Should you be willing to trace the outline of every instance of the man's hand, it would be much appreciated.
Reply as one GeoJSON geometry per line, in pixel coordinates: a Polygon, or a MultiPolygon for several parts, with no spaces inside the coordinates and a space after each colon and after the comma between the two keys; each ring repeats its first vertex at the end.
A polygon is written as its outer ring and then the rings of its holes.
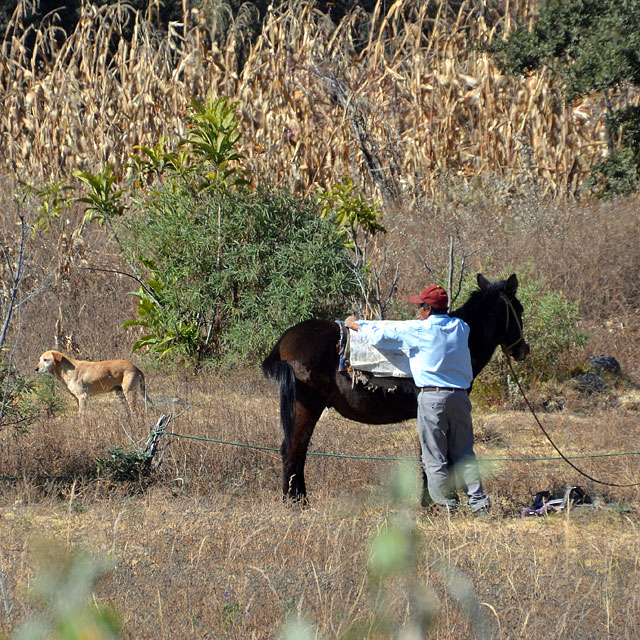
{"type": "Polygon", "coordinates": [[[358,331],[360,328],[355,317],[356,316],[351,316],[347,317],[344,323],[346,327],[352,329],[356,331],[358,331]]]}

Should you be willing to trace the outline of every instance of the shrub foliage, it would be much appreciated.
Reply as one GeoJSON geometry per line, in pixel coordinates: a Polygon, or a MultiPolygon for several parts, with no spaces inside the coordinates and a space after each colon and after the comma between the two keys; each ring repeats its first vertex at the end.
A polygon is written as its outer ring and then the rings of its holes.
{"type": "MultiPolygon", "coordinates": [[[[561,291],[550,289],[544,281],[533,276],[533,265],[526,264],[516,269],[520,283],[517,295],[524,308],[523,321],[523,332],[531,350],[530,354],[523,362],[517,363],[517,374],[521,382],[527,386],[554,379],[561,379],[569,374],[569,367],[562,368],[567,356],[584,346],[588,336],[579,330],[578,324],[580,313],[580,303],[569,301],[561,291]]],[[[490,404],[504,400],[510,387],[507,369],[500,351],[498,350],[475,384],[474,392],[490,404]]],[[[467,278],[463,283],[462,300],[466,299],[473,285],[473,279],[467,278]]],[[[506,269],[504,275],[513,271],[506,269]]]]}
{"type": "MultiPolygon", "coordinates": [[[[112,231],[129,263],[151,274],[136,293],[138,300],[137,316],[125,325],[143,327],[147,333],[134,344],[134,349],[146,349],[157,357],[176,356],[201,363],[211,359],[229,364],[259,358],[287,326],[310,317],[344,312],[347,299],[355,294],[357,269],[346,260],[346,248],[335,224],[319,215],[319,202],[276,189],[265,182],[250,190],[236,146],[241,136],[233,105],[225,97],[215,98],[209,95],[205,103],[194,102],[187,135],[181,140],[178,152],[165,151],[163,140],[152,148],[141,148],[131,163],[131,205],[126,209],[119,204],[123,192],[104,188],[104,179],[84,173],[81,180],[98,194],[102,219],[114,224],[112,231]]],[[[80,199],[95,209],[94,196],[80,199]]]]}
{"type": "Polygon", "coordinates": [[[636,2],[619,2],[615,0],[555,0],[543,4],[540,15],[531,28],[523,26],[488,48],[496,54],[503,68],[512,73],[522,74],[546,67],[563,82],[565,97],[568,103],[592,94],[601,93],[604,97],[607,114],[605,119],[608,153],[606,161],[594,165],[590,183],[597,196],[607,196],[627,192],[636,187],[640,158],[637,141],[637,131],[640,127],[640,110],[625,104],[615,107],[612,99],[615,94],[640,87],[640,62],[637,55],[640,45],[640,5],[636,2]]]}
{"type": "Polygon", "coordinates": [[[137,342],[136,348],[147,348],[160,357],[170,353],[201,361],[213,357],[228,360],[253,359],[263,353],[287,326],[306,318],[337,312],[334,304],[343,304],[353,285],[350,271],[342,258],[343,244],[332,225],[319,217],[314,202],[302,200],[269,187],[235,192],[197,194],[172,183],[160,188],[140,201],[133,216],[127,219],[123,236],[124,248],[129,257],[140,256],[153,275],[136,294],[139,300],[137,318],[130,323],[144,326],[149,332],[137,342]]]}

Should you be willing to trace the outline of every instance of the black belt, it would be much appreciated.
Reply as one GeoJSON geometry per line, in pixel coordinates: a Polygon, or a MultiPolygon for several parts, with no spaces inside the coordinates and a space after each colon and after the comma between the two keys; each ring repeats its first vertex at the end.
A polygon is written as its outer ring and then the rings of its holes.
{"type": "Polygon", "coordinates": [[[448,391],[455,391],[460,390],[459,388],[445,387],[425,386],[427,387],[418,387],[423,391],[431,392],[448,391]]]}

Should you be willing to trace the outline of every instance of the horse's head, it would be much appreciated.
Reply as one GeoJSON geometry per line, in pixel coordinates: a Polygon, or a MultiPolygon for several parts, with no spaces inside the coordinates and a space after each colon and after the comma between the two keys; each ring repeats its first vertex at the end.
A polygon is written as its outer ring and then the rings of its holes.
{"type": "Polygon", "coordinates": [[[516,296],[519,282],[516,275],[512,274],[508,279],[492,283],[481,274],[477,274],[477,281],[480,288],[487,296],[491,295],[495,300],[494,304],[498,307],[495,313],[496,318],[504,317],[504,327],[497,326],[499,337],[498,341],[505,355],[513,357],[517,361],[524,360],[531,350],[524,338],[522,318],[523,308],[516,296]]]}

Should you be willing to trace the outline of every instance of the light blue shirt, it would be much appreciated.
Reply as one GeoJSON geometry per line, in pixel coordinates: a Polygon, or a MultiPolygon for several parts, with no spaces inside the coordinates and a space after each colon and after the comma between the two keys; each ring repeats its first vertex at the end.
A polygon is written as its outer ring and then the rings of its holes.
{"type": "Polygon", "coordinates": [[[430,386],[466,389],[470,387],[473,378],[471,360],[468,344],[470,327],[461,319],[443,314],[434,314],[423,320],[397,321],[380,326],[374,321],[358,321],[361,337],[381,351],[388,350],[404,349],[408,351],[410,369],[416,385],[420,387],[430,386]]]}

